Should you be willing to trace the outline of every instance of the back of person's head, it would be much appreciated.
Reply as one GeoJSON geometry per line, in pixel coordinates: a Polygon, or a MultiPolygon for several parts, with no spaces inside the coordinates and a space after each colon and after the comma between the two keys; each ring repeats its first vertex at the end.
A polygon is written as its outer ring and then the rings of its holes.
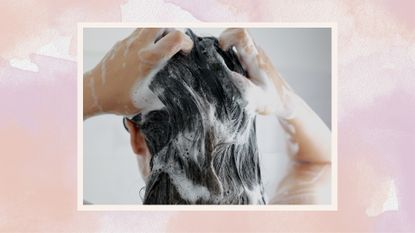
{"type": "Polygon", "coordinates": [[[190,31],[186,33],[193,39],[194,46],[190,54],[176,54],[153,78],[148,88],[156,95],[162,104],[161,108],[142,113],[134,117],[135,122],[144,138],[151,156],[149,163],[150,170],[146,182],[144,198],[144,204],[264,204],[263,190],[259,162],[259,157],[256,139],[255,114],[246,110],[247,103],[231,76],[233,71],[246,76],[245,72],[240,64],[234,51],[224,51],[220,49],[216,37],[198,37],[190,31]]]}

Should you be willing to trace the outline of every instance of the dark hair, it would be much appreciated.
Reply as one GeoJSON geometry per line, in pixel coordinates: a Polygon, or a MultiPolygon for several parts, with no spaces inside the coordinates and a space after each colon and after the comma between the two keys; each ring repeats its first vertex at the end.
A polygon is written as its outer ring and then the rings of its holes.
{"type": "Polygon", "coordinates": [[[150,174],[146,181],[146,188],[143,204],[265,204],[259,162],[259,157],[256,139],[255,114],[246,111],[247,102],[231,78],[231,70],[246,76],[246,73],[239,62],[236,55],[232,50],[226,51],[221,50],[215,37],[198,37],[188,29],[187,33],[194,42],[194,46],[190,54],[177,54],[154,76],[148,88],[160,99],[164,106],[160,109],[137,115],[135,120],[144,136],[151,155],[150,168],[150,174]]]}

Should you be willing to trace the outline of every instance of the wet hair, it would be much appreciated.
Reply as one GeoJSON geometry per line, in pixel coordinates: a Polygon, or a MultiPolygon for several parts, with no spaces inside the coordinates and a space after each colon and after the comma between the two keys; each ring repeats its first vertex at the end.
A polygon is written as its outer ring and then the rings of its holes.
{"type": "Polygon", "coordinates": [[[194,42],[194,46],[190,54],[178,53],[155,75],[148,88],[157,96],[164,106],[159,109],[136,115],[132,120],[137,124],[144,136],[151,155],[150,166],[150,173],[147,178],[143,204],[265,204],[263,187],[261,177],[255,125],[255,114],[246,111],[247,102],[243,97],[242,92],[232,80],[231,71],[247,76],[246,72],[239,62],[235,53],[232,49],[224,51],[219,47],[218,40],[213,37],[199,37],[188,29],[187,33],[194,42]]]}

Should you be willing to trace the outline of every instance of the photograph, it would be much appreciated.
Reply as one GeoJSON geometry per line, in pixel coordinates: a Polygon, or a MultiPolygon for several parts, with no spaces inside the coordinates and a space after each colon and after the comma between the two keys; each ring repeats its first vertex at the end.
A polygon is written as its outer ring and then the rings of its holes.
{"type": "Polygon", "coordinates": [[[79,173],[81,206],[119,206],[164,205],[229,206],[241,205],[262,206],[308,206],[333,206],[335,189],[333,156],[333,107],[334,103],[332,49],[333,30],[330,26],[300,27],[139,27],[83,26],[81,42],[83,68],[80,76],[82,101],[78,109],[82,114],[78,122],[82,127],[82,140],[79,173]]]}

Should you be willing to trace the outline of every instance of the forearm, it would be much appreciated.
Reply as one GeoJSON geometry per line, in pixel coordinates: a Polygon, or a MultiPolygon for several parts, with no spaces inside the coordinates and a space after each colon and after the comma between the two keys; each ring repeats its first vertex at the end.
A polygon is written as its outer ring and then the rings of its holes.
{"type": "Polygon", "coordinates": [[[331,168],[331,133],[329,129],[313,110],[298,96],[294,94],[295,109],[291,118],[287,119],[279,118],[290,139],[287,143],[289,147],[296,147],[288,153],[290,153],[290,157],[294,163],[291,163],[287,173],[278,186],[275,195],[270,201],[271,204],[328,204],[330,200],[331,168]]]}
{"type": "Polygon", "coordinates": [[[284,177],[280,182],[273,197],[269,201],[270,204],[329,204],[331,199],[330,197],[331,183],[331,164],[329,163],[322,164],[308,163],[293,163],[284,177]]]}
{"type": "Polygon", "coordinates": [[[292,155],[292,159],[297,162],[318,163],[331,163],[331,131],[315,112],[297,95],[293,93],[292,96],[292,102],[295,106],[294,111],[291,118],[287,119],[282,119],[280,123],[285,124],[285,128],[290,137],[292,143],[298,147],[296,153],[292,155]]]}

